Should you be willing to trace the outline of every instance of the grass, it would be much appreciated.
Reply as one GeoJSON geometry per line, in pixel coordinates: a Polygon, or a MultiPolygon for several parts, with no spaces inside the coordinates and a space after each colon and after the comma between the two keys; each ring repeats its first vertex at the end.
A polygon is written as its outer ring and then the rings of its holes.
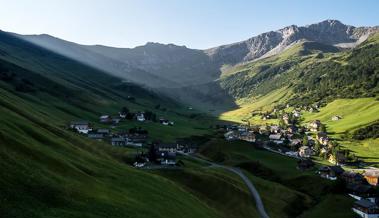
{"type": "MultiPolygon", "coordinates": [[[[114,147],[108,144],[94,141],[67,130],[65,125],[72,120],[87,120],[96,123],[102,113],[116,114],[123,105],[133,110],[151,110],[177,123],[172,129],[166,129],[157,124],[142,124],[154,132],[153,137],[171,140],[196,134],[202,135],[211,131],[203,127],[213,120],[203,115],[190,119],[191,114],[196,112],[187,110],[180,105],[170,100],[162,98],[141,88],[128,84],[120,84],[120,80],[71,60],[0,33],[0,49],[8,52],[0,57],[1,72],[13,72],[16,76],[11,80],[0,80],[0,215],[5,218],[66,217],[94,218],[99,217],[133,217],[137,218],[158,217],[185,217],[189,218],[202,217],[220,217],[220,213],[206,201],[197,197],[181,186],[164,177],[135,169],[125,164],[135,152],[134,150],[114,147]],[[25,92],[17,91],[14,82],[28,79],[33,85],[33,91],[25,92]],[[136,98],[135,102],[128,101],[126,96],[132,96],[136,98]],[[167,110],[154,109],[158,103],[167,110]],[[201,124],[198,119],[205,120],[201,124]]],[[[129,128],[137,123],[125,123],[120,128],[129,128]]]]}
{"type": "Polygon", "coordinates": [[[320,112],[316,113],[304,113],[304,122],[307,122],[311,120],[318,119],[323,123],[326,124],[327,130],[330,136],[336,139],[341,145],[341,146],[351,150],[359,157],[373,166],[379,166],[379,139],[353,140],[350,136],[351,132],[357,129],[365,126],[379,119],[379,102],[373,98],[361,98],[357,99],[338,99],[321,108],[320,112]],[[342,119],[337,121],[331,121],[331,116],[338,115],[342,116],[342,119]]]}
{"type": "Polygon", "coordinates": [[[328,215],[328,210],[329,206],[326,202],[331,198],[340,199],[342,200],[334,203],[333,208],[339,208],[334,212],[338,215],[346,215],[346,217],[351,217],[352,213],[351,209],[352,203],[348,196],[339,193],[336,183],[321,178],[315,174],[315,169],[303,172],[296,170],[296,160],[291,158],[255,148],[252,144],[244,142],[227,142],[222,139],[215,140],[209,142],[201,149],[200,153],[209,159],[229,165],[242,167],[256,186],[262,197],[270,216],[275,217],[296,217],[300,215],[307,217],[305,214],[312,214],[323,213],[323,217],[334,217],[328,215]],[[252,165],[248,164],[255,163],[252,165]]]}
{"type": "MultiPolygon", "coordinates": [[[[286,88],[276,90],[264,96],[256,97],[258,98],[240,100],[239,103],[240,108],[235,110],[226,112],[220,115],[218,119],[241,123],[243,119],[244,120],[250,120],[251,123],[256,124],[270,122],[268,121],[263,121],[258,117],[251,117],[251,113],[254,111],[260,111],[264,112],[270,110],[272,110],[275,105],[279,103],[284,103],[286,99],[288,99],[291,95],[291,91],[286,88]]],[[[273,120],[272,122],[278,122],[273,120]]]]}

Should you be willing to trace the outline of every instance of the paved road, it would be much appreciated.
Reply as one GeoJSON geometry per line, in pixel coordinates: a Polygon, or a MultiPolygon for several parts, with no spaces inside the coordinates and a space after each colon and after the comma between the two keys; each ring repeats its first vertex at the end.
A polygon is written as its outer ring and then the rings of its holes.
{"type": "Polygon", "coordinates": [[[255,201],[258,212],[260,214],[261,218],[269,218],[269,217],[265,210],[263,203],[259,194],[255,187],[245,174],[238,168],[230,167],[218,164],[202,159],[198,157],[189,155],[187,154],[181,153],[181,154],[199,161],[204,162],[210,164],[211,167],[215,167],[224,169],[234,173],[238,175],[244,182],[247,186],[255,201]]]}

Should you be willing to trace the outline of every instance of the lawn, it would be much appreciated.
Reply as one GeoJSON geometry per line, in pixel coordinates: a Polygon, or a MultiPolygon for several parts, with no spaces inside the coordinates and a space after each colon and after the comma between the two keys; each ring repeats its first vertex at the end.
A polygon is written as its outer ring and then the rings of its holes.
{"type": "Polygon", "coordinates": [[[359,99],[339,99],[332,102],[320,109],[320,112],[314,113],[304,113],[304,123],[312,120],[319,119],[322,123],[326,124],[327,130],[330,136],[338,141],[341,145],[341,146],[349,149],[355,153],[360,158],[374,166],[379,166],[379,139],[353,140],[350,136],[351,132],[357,129],[365,126],[379,119],[379,102],[373,98],[361,98],[359,99]],[[337,121],[332,121],[331,117],[335,115],[342,116],[342,119],[337,121]]]}

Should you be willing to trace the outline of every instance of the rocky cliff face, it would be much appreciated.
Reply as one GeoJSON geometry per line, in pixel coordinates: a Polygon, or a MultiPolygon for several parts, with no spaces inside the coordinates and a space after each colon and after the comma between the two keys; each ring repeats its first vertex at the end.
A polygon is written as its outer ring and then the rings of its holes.
{"type": "Polygon", "coordinates": [[[355,27],[343,24],[339,21],[335,20],[326,20],[322,22],[301,27],[294,25],[289,26],[282,29],[261,34],[244,41],[228,45],[224,45],[206,50],[205,51],[211,58],[214,62],[221,63],[236,64],[242,62],[250,61],[258,58],[265,57],[279,53],[298,41],[302,40],[318,42],[323,44],[347,47],[352,47],[365,39],[370,33],[379,31],[379,27],[355,27]]]}

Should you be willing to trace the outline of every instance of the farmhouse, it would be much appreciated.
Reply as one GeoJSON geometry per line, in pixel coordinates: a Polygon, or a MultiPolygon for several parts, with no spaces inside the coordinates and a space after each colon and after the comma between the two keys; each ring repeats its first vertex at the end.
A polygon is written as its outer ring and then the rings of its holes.
{"type": "Polygon", "coordinates": [[[229,141],[236,140],[238,139],[238,132],[236,131],[230,131],[224,134],[225,139],[229,141]]]}
{"type": "Polygon", "coordinates": [[[112,121],[112,120],[111,116],[107,115],[102,115],[101,117],[100,115],[99,121],[102,123],[111,123],[112,121]]]}
{"type": "Polygon", "coordinates": [[[89,131],[91,131],[89,122],[85,121],[74,121],[70,123],[70,128],[73,129],[77,130],[79,133],[88,134],[89,131]]]}
{"type": "Polygon", "coordinates": [[[126,146],[127,145],[135,147],[142,147],[142,145],[146,142],[147,138],[147,135],[143,134],[130,134],[126,137],[128,138],[127,142],[126,146]]]}
{"type": "Polygon", "coordinates": [[[363,199],[354,203],[353,210],[353,211],[361,217],[368,218],[379,218],[379,207],[374,203],[370,201],[363,199]]]}
{"type": "Polygon", "coordinates": [[[310,131],[315,132],[317,132],[321,126],[321,121],[319,120],[313,120],[315,121],[311,121],[308,125],[308,129],[309,127],[310,131]]]}
{"type": "Polygon", "coordinates": [[[321,144],[325,146],[328,145],[329,141],[329,138],[325,132],[319,132],[318,134],[317,132],[316,138],[319,142],[321,144]]]}
{"type": "Polygon", "coordinates": [[[249,132],[244,132],[240,133],[239,138],[241,140],[251,142],[255,142],[255,134],[251,131],[247,131],[249,132]]]}
{"type": "Polygon", "coordinates": [[[339,166],[324,166],[320,168],[318,172],[321,177],[324,178],[331,180],[335,180],[338,178],[336,177],[340,175],[345,171],[339,166]]]}
{"type": "Polygon", "coordinates": [[[96,132],[89,132],[88,134],[88,138],[100,141],[104,139],[104,134],[96,132]]]}
{"type": "Polygon", "coordinates": [[[176,144],[159,144],[158,146],[158,150],[159,152],[163,152],[176,153],[178,148],[178,145],[176,144]]]}
{"type": "Polygon", "coordinates": [[[114,146],[126,146],[127,144],[128,139],[123,137],[112,137],[111,140],[111,144],[114,146]]]}
{"type": "Polygon", "coordinates": [[[379,170],[370,170],[366,171],[363,175],[364,175],[364,177],[370,185],[377,186],[379,185],[379,170]]]}
{"type": "Polygon", "coordinates": [[[145,121],[145,117],[143,112],[138,112],[140,113],[137,113],[136,117],[137,121],[144,122],[145,121]]]}
{"type": "Polygon", "coordinates": [[[376,203],[377,199],[376,201],[377,195],[375,189],[371,186],[370,185],[358,184],[349,184],[348,183],[347,188],[349,195],[350,196],[357,200],[361,200],[363,199],[368,200],[374,203],[376,203]]]}
{"type": "Polygon", "coordinates": [[[338,115],[336,115],[332,117],[331,120],[333,121],[337,121],[341,119],[342,119],[342,117],[338,115]]]}
{"type": "Polygon", "coordinates": [[[294,110],[293,112],[293,116],[297,118],[298,118],[302,115],[301,114],[298,110],[294,110]]]}
{"type": "Polygon", "coordinates": [[[300,157],[307,158],[308,158],[314,154],[313,150],[308,146],[301,146],[299,149],[298,153],[300,157]]]}
{"type": "Polygon", "coordinates": [[[362,184],[364,180],[364,178],[361,174],[353,172],[354,171],[346,171],[341,174],[341,179],[345,181],[347,183],[345,184],[355,185],[362,184]]]}

